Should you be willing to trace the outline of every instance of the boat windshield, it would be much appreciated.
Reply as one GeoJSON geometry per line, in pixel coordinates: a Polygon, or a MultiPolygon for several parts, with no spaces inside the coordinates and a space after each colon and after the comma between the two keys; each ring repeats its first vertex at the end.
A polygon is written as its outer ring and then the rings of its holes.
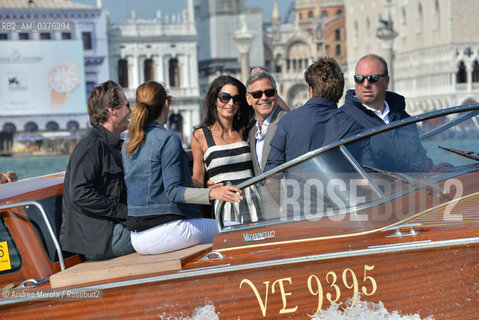
{"type": "Polygon", "coordinates": [[[479,104],[464,107],[455,107],[395,122],[313,151],[239,185],[243,192],[244,200],[238,205],[219,203],[216,213],[218,225],[221,231],[229,231],[295,221],[316,221],[321,219],[338,220],[348,217],[354,233],[384,227],[403,220],[440,203],[454,198],[459,187],[454,185],[456,176],[479,169],[479,104]]]}

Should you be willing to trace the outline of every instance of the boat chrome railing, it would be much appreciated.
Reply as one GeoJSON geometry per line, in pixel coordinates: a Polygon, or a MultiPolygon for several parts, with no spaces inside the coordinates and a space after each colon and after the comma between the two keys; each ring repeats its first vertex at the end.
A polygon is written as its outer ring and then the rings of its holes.
{"type": "MultiPolygon", "coordinates": [[[[319,154],[327,151],[359,140],[374,135],[400,127],[405,126],[426,120],[456,113],[467,112],[466,114],[460,116],[456,121],[452,119],[453,125],[463,121],[478,114],[479,112],[479,103],[473,103],[475,104],[461,105],[439,110],[432,111],[427,113],[399,120],[374,128],[367,130],[344,139],[308,152],[303,155],[289,161],[281,165],[261,174],[251,178],[237,185],[238,188],[243,189],[277,173],[278,173],[318,155],[319,154]]],[[[224,201],[220,201],[215,210],[217,210],[215,213],[216,221],[219,232],[222,232],[224,228],[223,218],[224,212],[223,208],[225,203],[224,201]]],[[[425,138],[433,135],[433,132],[427,132],[420,138],[425,138]]],[[[376,192],[379,190],[373,190],[376,192]]]]}
{"type": "Polygon", "coordinates": [[[21,202],[13,203],[8,204],[0,205],[0,211],[2,210],[31,205],[35,206],[39,210],[47,228],[49,234],[54,244],[56,251],[58,255],[58,258],[60,265],[62,271],[65,270],[64,258],[58,241],[52,228],[45,211],[41,204],[36,201],[25,201],[21,202]]]}

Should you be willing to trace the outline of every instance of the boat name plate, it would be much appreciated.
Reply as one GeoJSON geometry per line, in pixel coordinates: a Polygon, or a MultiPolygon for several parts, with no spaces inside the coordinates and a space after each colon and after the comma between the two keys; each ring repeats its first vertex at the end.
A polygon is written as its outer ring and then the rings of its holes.
{"type": "Polygon", "coordinates": [[[258,241],[262,240],[271,239],[275,238],[275,231],[273,230],[271,231],[267,231],[256,233],[243,233],[244,242],[258,241]]]}

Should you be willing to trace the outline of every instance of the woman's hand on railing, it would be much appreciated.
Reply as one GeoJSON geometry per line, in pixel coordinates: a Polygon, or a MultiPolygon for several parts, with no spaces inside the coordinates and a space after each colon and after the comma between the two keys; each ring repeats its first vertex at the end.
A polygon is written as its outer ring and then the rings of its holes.
{"type": "Polygon", "coordinates": [[[239,188],[232,186],[222,186],[222,184],[216,184],[209,187],[211,188],[210,195],[210,200],[217,200],[229,202],[240,202],[243,198],[243,196],[241,196],[241,191],[239,188]]]}

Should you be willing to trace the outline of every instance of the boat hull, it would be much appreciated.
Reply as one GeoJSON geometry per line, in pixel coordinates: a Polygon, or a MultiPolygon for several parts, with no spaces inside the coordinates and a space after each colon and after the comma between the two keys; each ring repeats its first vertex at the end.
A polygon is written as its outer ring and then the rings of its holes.
{"type": "Polygon", "coordinates": [[[46,301],[35,301],[1,307],[1,319],[31,319],[43,315],[58,319],[105,318],[114,319],[191,316],[195,309],[211,303],[220,319],[307,319],[313,317],[319,309],[328,308],[331,300],[343,304],[347,299],[377,302],[382,301],[388,311],[398,311],[402,314],[419,314],[422,318],[432,316],[436,319],[476,319],[479,312],[478,294],[479,290],[479,243],[472,243],[467,245],[454,244],[430,248],[410,247],[391,252],[377,248],[336,258],[318,255],[292,261],[284,260],[271,261],[269,266],[250,265],[242,266],[227,266],[205,271],[195,270],[168,275],[161,275],[138,280],[126,280],[107,285],[90,286],[98,295],[83,301],[68,301],[67,297],[46,301]]]}

